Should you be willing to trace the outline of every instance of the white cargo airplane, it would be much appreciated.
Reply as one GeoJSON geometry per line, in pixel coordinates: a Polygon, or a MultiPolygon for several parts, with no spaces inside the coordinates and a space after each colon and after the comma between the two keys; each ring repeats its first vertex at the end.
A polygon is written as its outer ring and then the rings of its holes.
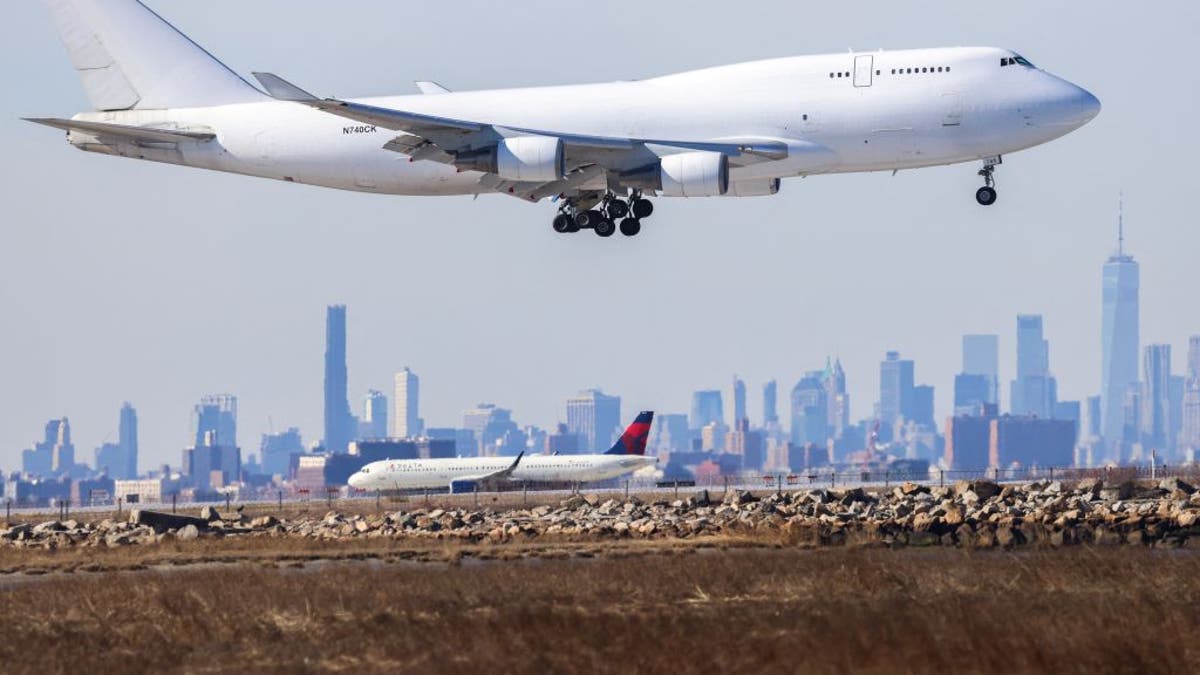
{"type": "Polygon", "coordinates": [[[657,458],[644,456],[653,417],[653,411],[643,411],[612,447],[604,454],[558,455],[519,455],[514,459],[499,457],[456,458],[376,461],[368,464],[349,478],[349,486],[359,490],[388,492],[419,489],[435,489],[448,488],[452,494],[472,491],[478,487],[490,489],[506,484],[539,483],[583,483],[610,479],[634,472],[657,463],[657,458]]]}
{"type": "Polygon", "coordinates": [[[419,95],[344,100],[316,97],[274,75],[255,73],[266,93],[251,85],[136,0],[46,0],[95,112],[80,113],[71,119],[31,119],[66,131],[70,144],[88,151],[349,190],[404,195],[506,194],[533,202],[552,197],[560,204],[553,228],[561,233],[589,229],[601,236],[636,235],[654,208],[647,197],[765,196],[777,193],[782,178],[833,173],[884,171],[982,161],[978,203],[989,206],[997,199],[992,173],[1003,155],[1045,143],[1081,127],[1098,114],[1101,103],[1088,91],[1038,68],[1013,51],[994,48],[947,48],[791,57],[703,69],[637,81],[453,93],[432,82],[418,82],[419,95]]]}

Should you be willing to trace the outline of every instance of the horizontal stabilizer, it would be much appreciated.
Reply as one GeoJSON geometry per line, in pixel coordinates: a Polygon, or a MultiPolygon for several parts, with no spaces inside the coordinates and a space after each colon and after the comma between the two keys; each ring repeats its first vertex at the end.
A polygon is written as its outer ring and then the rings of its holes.
{"type": "Polygon", "coordinates": [[[101,136],[114,136],[135,141],[158,143],[207,142],[217,138],[214,133],[206,131],[202,132],[115,124],[51,118],[23,118],[27,121],[68,131],[78,131],[101,136]]]}

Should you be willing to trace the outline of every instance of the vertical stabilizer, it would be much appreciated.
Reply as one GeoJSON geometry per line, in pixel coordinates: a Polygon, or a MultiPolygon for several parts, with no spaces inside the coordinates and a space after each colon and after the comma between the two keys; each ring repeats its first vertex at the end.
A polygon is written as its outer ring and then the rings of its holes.
{"type": "Polygon", "coordinates": [[[199,107],[266,100],[264,95],[148,8],[136,0],[43,0],[51,12],[60,36],[81,79],[86,93],[94,108],[99,111],[199,107]]]}

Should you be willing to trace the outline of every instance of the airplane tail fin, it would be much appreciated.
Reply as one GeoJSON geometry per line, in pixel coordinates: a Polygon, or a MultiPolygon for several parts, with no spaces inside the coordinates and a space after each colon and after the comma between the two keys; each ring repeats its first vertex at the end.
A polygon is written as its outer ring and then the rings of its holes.
{"type": "Polygon", "coordinates": [[[613,455],[644,455],[646,450],[648,438],[654,415],[653,411],[642,411],[635,420],[624,432],[618,441],[604,454],[613,455]]]}
{"type": "Polygon", "coordinates": [[[269,100],[266,96],[137,0],[44,0],[51,13],[63,43],[81,79],[89,101],[97,111],[198,107],[269,100]]]}

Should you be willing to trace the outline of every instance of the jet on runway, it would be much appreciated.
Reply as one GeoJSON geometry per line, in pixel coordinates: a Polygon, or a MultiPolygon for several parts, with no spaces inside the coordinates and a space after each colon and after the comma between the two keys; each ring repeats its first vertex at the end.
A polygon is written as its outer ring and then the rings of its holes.
{"type": "Polygon", "coordinates": [[[1038,67],[1014,51],[987,46],[798,56],[715,67],[635,81],[513,89],[453,92],[433,82],[418,82],[419,95],[343,99],[316,96],[272,73],[254,73],[263,88],[256,88],[136,0],[46,0],[94,110],[67,119],[39,118],[30,120],[66,131],[70,144],[87,151],[348,190],[401,195],[507,195],[534,203],[549,199],[557,203],[554,231],[635,236],[653,211],[652,197],[747,197],[776,195],[783,179],[824,174],[898,170],[981,161],[978,204],[991,205],[998,199],[993,174],[1005,155],[1051,141],[1083,126],[1099,113],[1101,103],[1089,92],[1038,67]]]}
{"type": "Polygon", "coordinates": [[[658,458],[644,456],[654,413],[649,410],[639,414],[614,445],[602,454],[558,455],[519,455],[515,458],[494,457],[400,460],[386,460],[369,463],[348,480],[352,488],[368,491],[395,492],[418,489],[449,489],[451,493],[471,492],[477,488],[494,489],[505,484],[546,483],[586,483],[619,477],[656,464],[658,458]]]}

